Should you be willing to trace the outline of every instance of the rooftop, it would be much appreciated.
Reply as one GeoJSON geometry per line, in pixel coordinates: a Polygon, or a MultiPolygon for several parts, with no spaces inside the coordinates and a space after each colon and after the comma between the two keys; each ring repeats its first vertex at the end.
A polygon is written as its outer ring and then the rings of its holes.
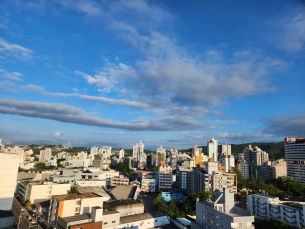
{"type": "Polygon", "coordinates": [[[140,221],[153,218],[165,216],[165,213],[164,213],[160,211],[153,211],[155,212],[147,213],[143,213],[127,216],[121,217],[120,220],[120,224],[124,224],[133,222],[140,221]]]}
{"type": "Polygon", "coordinates": [[[279,198],[279,197],[266,194],[260,193],[258,193],[254,195],[257,195],[268,198],[279,198]]]}
{"type": "Polygon", "coordinates": [[[110,195],[102,188],[104,187],[94,186],[90,186],[86,187],[78,187],[78,191],[81,193],[93,193],[103,197],[109,197],[110,199],[110,195]]]}
{"type": "Polygon", "coordinates": [[[101,197],[93,193],[83,193],[79,195],[79,194],[74,193],[74,194],[57,195],[54,196],[55,199],[56,197],[56,199],[61,201],[66,200],[81,199],[92,198],[101,197]]]}
{"type": "Polygon", "coordinates": [[[122,199],[120,200],[115,200],[107,201],[103,203],[103,208],[106,209],[114,209],[119,206],[130,205],[134,204],[138,204],[142,203],[142,202],[138,200],[128,199],[122,199]]]}
{"type": "Polygon", "coordinates": [[[120,213],[118,211],[114,210],[110,209],[112,210],[109,210],[107,209],[103,211],[103,215],[107,215],[111,214],[120,213]]]}
{"type": "Polygon", "coordinates": [[[298,203],[292,202],[285,202],[280,204],[291,207],[296,208],[303,210],[304,205],[298,203]]]}
{"type": "Polygon", "coordinates": [[[123,185],[119,185],[115,187],[111,192],[113,194],[114,198],[118,200],[122,200],[130,198],[134,198],[137,188],[137,186],[123,185]]]}
{"type": "Polygon", "coordinates": [[[62,218],[66,223],[71,222],[83,220],[88,219],[90,219],[90,214],[83,214],[81,215],[77,215],[69,217],[64,217],[62,218]]]}

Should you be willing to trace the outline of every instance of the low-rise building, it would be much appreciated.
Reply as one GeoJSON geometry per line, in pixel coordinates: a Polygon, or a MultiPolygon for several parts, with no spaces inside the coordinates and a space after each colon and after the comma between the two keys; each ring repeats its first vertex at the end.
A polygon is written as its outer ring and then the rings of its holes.
{"type": "Polygon", "coordinates": [[[111,186],[124,185],[129,185],[129,178],[123,175],[119,175],[121,176],[112,177],[111,180],[111,186]]]}
{"type": "Polygon", "coordinates": [[[305,225],[305,202],[293,201],[281,201],[278,197],[269,195],[264,193],[248,195],[247,198],[247,210],[251,211],[252,213],[256,215],[261,219],[268,219],[272,218],[282,220],[288,224],[295,227],[299,227],[299,224],[303,228],[305,225]]]}
{"type": "Polygon", "coordinates": [[[70,184],[68,183],[64,183],[58,184],[60,183],[33,181],[21,181],[20,184],[19,191],[19,195],[23,201],[31,201],[31,204],[35,204],[39,202],[47,201],[48,200],[54,195],[59,195],[66,194],[69,189],[70,191],[70,184]]]}
{"type": "Polygon", "coordinates": [[[119,212],[120,216],[124,216],[137,214],[144,213],[144,204],[142,201],[130,199],[123,199],[121,200],[116,200],[108,201],[104,202],[103,209],[108,211],[113,210],[119,212]]]}
{"type": "Polygon", "coordinates": [[[92,207],[97,206],[103,207],[103,198],[95,194],[91,193],[84,193],[82,194],[72,194],[60,195],[52,196],[50,208],[49,212],[48,223],[52,226],[56,227],[58,220],[59,217],[63,218],[65,217],[69,217],[77,215],[83,215],[81,214],[91,213],[91,211],[92,207]]]}
{"type": "Polygon", "coordinates": [[[76,159],[72,160],[64,161],[64,166],[68,168],[84,168],[82,167],[88,168],[89,166],[89,159],[76,159]]]}
{"type": "Polygon", "coordinates": [[[51,182],[56,183],[63,183],[68,182],[72,186],[76,184],[76,180],[82,179],[81,178],[81,176],[82,172],[76,171],[66,169],[62,171],[61,171],[59,175],[58,174],[50,176],[49,178],[51,182]]]}
{"type": "Polygon", "coordinates": [[[35,208],[37,215],[41,217],[42,216],[46,218],[47,219],[50,207],[50,200],[45,201],[36,203],[35,208]]]}
{"type": "Polygon", "coordinates": [[[147,178],[147,175],[146,178],[142,178],[141,183],[141,190],[144,192],[153,192],[157,191],[156,186],[157,182],[156,179],[151,178],[147,178]]]}
{"type": "Polygon", "coordinates": [[[207,200],[203,202],[199,202],[199,198],[197,198],[196,207],[196,221],[191,222],[191,229],[214,229],[218,228],[229,229],[233,228],[254,229],[254,225],[253,224],[254,220],[254,216],[252,216],[251,212],[236,206],[234,206],[234,193],[229,189],[224,187],[223,191],[217,190],[212,193],[207,200]],[[215,202],[211,202],[211,198],[215,193],[215,202]]]}
{"type": "Polygon", "coordinates": [[[106,187],[106,179],[97,179],[92,178],[88,179],[81,179],[76,181],[76,184],[81,187],[94,186],[102,186],[106,187]]]}

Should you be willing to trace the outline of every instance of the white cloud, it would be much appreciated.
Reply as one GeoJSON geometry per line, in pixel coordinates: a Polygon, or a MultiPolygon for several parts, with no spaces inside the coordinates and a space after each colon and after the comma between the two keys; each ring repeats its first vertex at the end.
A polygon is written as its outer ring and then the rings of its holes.
{"type": "Polygon", "coordinates": [[[57,131],[52,135],[56,136],[60,136],[64,134],[64,132],[62,131],[57,131]]]}
{"type": "Polygon", "coordinates": [[[4,69],[0,68],[0,77],[7,79],[18,81],[24,81],[21,79],[22,75],[23,74],[16,72],[10,73],[8,72],[4,69]]]}
{"type": "Polygon", "coordinates": [[[0,39],[0,53],[5,53],[3,54],[11,55],[19,59],[23,60],[27,60],[32,59],[31,53],[33,53],[33,51],[29,49],[16,44],[12,44],[1,38],[0,39]]]}
{"type": "Polygon", "coordinates": [[[75,88],[71,88],[73,89],[71,90],[78,91],[78,89],[74,87],[75,88]]]}

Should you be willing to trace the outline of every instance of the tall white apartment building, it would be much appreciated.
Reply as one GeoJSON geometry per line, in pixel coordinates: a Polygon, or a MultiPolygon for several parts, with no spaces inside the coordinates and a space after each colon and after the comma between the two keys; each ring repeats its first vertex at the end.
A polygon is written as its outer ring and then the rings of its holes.
{"type": "Polygon", "coordinates": [[[98,147],[94,146],[92,147],[91,147],[90,151],[90,155],[94,155],[98,153],[98,147]]]}
{"type": "Polygon", "coordinates": [[[102,156],[104,157],[102,158],[109,158],[111,156],[112,152],[112,147],[110,146],[104,146],[98,149],[98,154],[102,156]]]}
{"type": "Polygon", "coordinates": [[[133,146],[133,152],[134,166],[137,167],[139,163],[139,162],[143,162],[144,152],[144,142],[143,144],[141,140],[139,144],[138,142],[137,144],[133,146]]]}
{"type": "Polygon", "coordinates": [[[194,229],[229,229],[233,228],[254,229],[254,217],[251,212],[241,208],[234,206],[234,194],[229,189],[225,188],[220,190],[216,190],[211,194],[207,200],[203,202],[199,202],[199,198],[197,198],[196,207],[196,221],[192,221],[191,228],[194,229]],[[211,198],[215,193],[215,202],[212,202],[211,198]]]}
{"type": "Polygon", "coordinates": [[[156,153],[156,166],[159,166],[162,160],[165,164],[166,162],[166,149],[162,148],[162,144],[160,147],[161,148],[157,148],[156,153]]]}
{"type": "Polygon", "coordinates": [[[261,219],[268,219],[272,218],[281,220],[292,226],[297,227],[301,226],[302,229],[305,225],[305,202],[289,201],[279,201],[279,197],[268,195],[268,193],[260,193],[258,194],[247,195],[247,210],[251,211],[252,213],[256,215],[261,219]]]}
{"type": "Polygon", "coordinates": [[[228,172],[230,171],[232,167],[235,167],[235,159],[233,155],[222,155],[220,159],[221,165],[225,167],[225,171],[228,172]]]}
{"type": "Polygon", "coordinates": [[[243,161],[237,165],[237,167],[241,172],[241,176],[242,174],[243,179],[247,179],[245,180],[249,179],[249,164],[247,162],[243,161]]]}
{"type": "Polygon", "coordinates": [[[125,154],[124,149],[121,149],[119,152],[119,158],[117,159],[123,159],[124,157],[124,152],[125,154]]]}
{"type": "Polygon", "coordinates": [[[14,193],[16,189],[18,171],[20,155],[21,154],[2,152],[4,151],[0,151],[0,175],[1,173],[0,180],[0,210],[6,211],[10,211],[12,208],[14,193]]]}
{"type": "Polygon", "coordinates": [[[218,160],[218,141],[213,138],[215,137],[211,138],[209,142],[207,142],[207,149],[208,157],[214,159],[214,162],[217,162],[218,160]]]}
{"type": "Polygon", "coordinates": [[[173,179],[172,168],[168,165],[163,165],[163,164],[159,166],[159,172],[158,170],[159,180],[159,190],[162,191],[168,191],[172,189],[172,183],[173,179]]]}
{"type": "Polygon", "coordinates": [[[303,184],[305,184],[305,139],[303,138],[294,138],[288,137],[284,139],[285,145],[285,157],[287,164],[287,176],[292,178],[297,181],[303,184]]]}
{"type": "Polygon", "coordinates": [[[40,150],[39,162],[43,162],[51,160],[52,152],[50,148],[46,148],[45,150],[40,150]]]}
{"type": "Polygon", "coordinates": [[[231,145],[227,145],[226,142],[222,145],[222,153],[220,154],[225,155],[231,155],[231,145]]]}
{"type": "Polygon", "coordinates": [[[258,147],[251,148],[253,147],[250,145],[245,149],[243,151],[244,155],[244,159],[248,162],[247,163],[253,164],[254,166],[258,166],[263,165],[267,163],[268,163],[269,159],[269,154],[264,151],[263,151],[258,147]]]}

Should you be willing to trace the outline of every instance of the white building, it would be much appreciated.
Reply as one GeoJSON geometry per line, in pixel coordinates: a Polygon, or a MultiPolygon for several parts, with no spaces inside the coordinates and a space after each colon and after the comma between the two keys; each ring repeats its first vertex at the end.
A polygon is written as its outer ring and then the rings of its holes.
{"type": "Polygon", "coordinates": [[[220,159],[221,163],[221,165],[225,167],[225,171],[228,172],[230,171],[232,167],[235,167],[235,160],[233,155],[229,155],[223,154],[220,159]]]}
{"type": "Polygon", "coordinates": [[[244,155],[244,159],[248,162],[247,163],[253,164],[255,166],[260,166],[265,164],[268,163],[269,159],[269,154],[264,151],[263,151],[258,147],[257,146],[253,148],[252,147],[250,144],[246,149],[243,150],[244,155]]]}
{"type": "Polygon", "coordinates": [[[288,176],[299,182],[303,184],[305,184],[305,162],[304,164],[305,158],[305,139],[301,138],[294,138],[288,137],[284,139],[285,143],[285,157],[287,164],[287,176],[288,176]]]}
{"type": "Polygon", "coordinates": [[[0,180],[0,210],[9,211],[12,209],[12,206],[14,194],[16,188],[18,171],[19,164],[20,154],[10,153],[0,152],[0,175],[1,173],[0,180]]]}
{"type": "Polygon", "coordinates": [[[90,179],[85,179],[77,180],[76,183],[78,185],[81,187],[95,186],[100,187],[106,187],[106,179],[98,179],[92,178],[90,179]]]}
{"type": "Polygon", "coordinates": [[[85,179],[93,178],[98,179],[102,179],[100,180],[106,179],[106,185],[109,186],[111,185],[111,178],[118,176],[119,176],[119,172],[117,171],[112,170],[106,171],[100,171],[99,168],[93,168],[91,167],[87,169],[92,173],[82,173],[82,178],[85,179]]]}
{"type": "Polygon", "coordinates": [[[227,145],[226,142],[222,145],[222,153],[220,154],[225,155],[231,155],[231,145],[227,145]]]}
{"type": "Polygon", "coordinates": [[[272,218],[282,220],[288,224],[295,227],[299,227],[300,224],[302,228],[305,226],[305,202],[289,201],[280,201],[278,197],[268,195],[267,193],[261,193],[259,194],[253,194],[247,196],[247,209],[257,216],[261,219],[268,219],[272,218]]]}
{"type": "Polygon", "coordinates": [[[124,158],[124,152],[125,154],[124,149],[121,149],[119,152],[119,159],[118,157],[119,160],[124,158]]]}
{"type": "Polygon", "coordinates": [[[241,228],[246,229],[254,229],[254,224],[253,226],[254,218],[250,211],[245,210],[234,205],[234,194],[228,189],[223,189],[223,191],[217,190],[212,193],[207,200],[203,202],[199,202],[199,198],[197,198],[196,207],[196,221],[192,221],[191,228],[194,229],[221,229],[241,228]],[[214,193],[215,195],[215,203],[210,200],[214,193]]]}
{"type": "Polygon", "coordinates": [[[214,162],[217,162],[218,160],[218,141],[213,138],[215,137],[211,138],[209,142],[207,144],[207,149],[208,157],[214,159],[214,162]]]}
{"type": "Polygon", "coordinates": [[[94,155],[98,153],[98,147],[94,146],[95,147],[91,147],[90,151],[90,155],[94,155]]]}
{"type": "Polygon", "coordinates": [[[134,167],[137,167],[139,163],[140,164],[144,162],[144,142],[143,144],[141,140],[139,144],[138,142],[137,144],[133,146],[133,155],[134,163],[134,167]]]}
{"type": "Polygon", "coordinates": [[[69,168],[67,167],[72,168],[76,168],[83,167],[88,168],[89,164],[89,159],[76,159],[74,160],[69,160],[64,162],[65,166],[65,167],[69,168]]]}
{"type": "Polygon", "coordinates": [[[98,154],[102,156],[104,157],[102,158],[109,158],[111,156],[112,152],[112,147],[110,146],[104,146],[98,149],[98,154]]]}
{"type": "Polygon", "coordinates": [[[157,182],[156,179],[150,178],[149,179],[149,175],[148,175],[144,178],[142,178],[141,186],[141,190],[144,192],[150,191],[148,192],[153,192],[157,191],[156,186],[157,182]]]}
{"type": "Polygon", "coordinates": [[[52,152],[50,148],[46,148],[45,150],[40,150],[39,162],[43,162],[51,160],[52,152]]]}

